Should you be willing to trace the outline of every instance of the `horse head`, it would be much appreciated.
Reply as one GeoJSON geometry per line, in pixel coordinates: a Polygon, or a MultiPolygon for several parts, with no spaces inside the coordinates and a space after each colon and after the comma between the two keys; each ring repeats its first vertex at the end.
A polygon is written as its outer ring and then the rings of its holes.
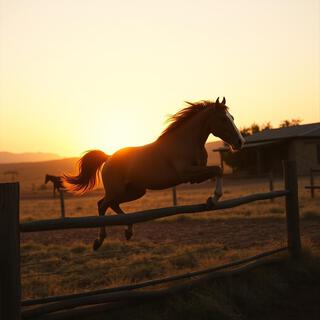
{"type": "Polygon", "coordinates": [[[50,181],[50,176],[47,174],[46,173],[45,180],[45,184],[48,184],[46,183],[50,181]]]}
{"type": "Polygon", "coordinates": [[[214,105],[211,114],[212,115],[211,122],[211,133],[216,136],[220,138],[229,145],[230,145],[233,150],[239,150],[244,146],[245,140],[239,130],[235,125],[233,116],[229,113],[228,108],[226,105],[226,100],[224,96],[221,104],[218,97],[214,105]]]}

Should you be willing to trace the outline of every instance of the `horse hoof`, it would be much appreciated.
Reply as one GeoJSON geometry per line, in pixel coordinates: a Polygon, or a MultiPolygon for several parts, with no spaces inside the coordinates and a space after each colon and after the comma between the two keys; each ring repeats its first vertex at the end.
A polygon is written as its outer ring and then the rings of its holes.
{"type": "Polygon", "coordinates": [[[207,209],[211,209],[213,206],[212,198],[210,197],[209,197],[206,202],[206,207],[207,209]]]}
{"type": "Polygon", "coordinates": [[[98,240],[100,239],[95,239],[94,243],[93,244],[93,250],[96,251],[100,248],[101,244],[102,243],[98,240]]]}
{"type": "Polygon", "coordinates": [[[216,205],[217,201],[211,197],[210,196],[207,200],[206,204],[207,208],[207,209],[211,209],[216,205]]]}
{"type": "Polygon", "coordinates": [[[125,234],[126,240],[130,240],[133,234],[131,231],[127,230],[125,230],[125,234]]]}
{"type": "Polygon", "coordinates": [[[218,201],[222,196],[223,194],[219,192],[214,192],[214,196],[213,199],[214,197],[213,201],[218,202],[218,201]]]}

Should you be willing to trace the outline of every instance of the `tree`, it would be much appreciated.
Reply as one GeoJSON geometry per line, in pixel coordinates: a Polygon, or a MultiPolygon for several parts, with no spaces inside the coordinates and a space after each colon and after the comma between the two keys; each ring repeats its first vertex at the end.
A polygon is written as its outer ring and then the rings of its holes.
{"type": "Polygon", "coordinates": [[[251,134],[250,127],[242,127],[244,128],[240,128],[240,131],[243,136],[249,136],[251,134]]]}
{"type": "Polygon", "coordinates": [[[240,131],[243,136],[248,136],[262,131],[267,129],[271,129],[272,127],[271,123],[269,122],[266,123],[261,125],[260,125],[256,123],[251,124],[249,127],[246,127],[240,128],[240,131]]]}
{"type": "Polygon", "coordinates": [[[300,119],[292,119],[290,120],[285,120],[281,121],[281,123],[279,125],[280,128],[294,126],[301,125],[299,124],[303,121],[300,119]]]}
{"type": "Polygon", "coordinates": [[[262,131],[265,130],[272,129],[272,125],[270,121],[262,125],[262,131]]]}
{"type": "Polygon", "coordinates": [[[259,125],[255,123],[253,123],[250,128],[251,129],[250,133],[251,131],[251,134],[253,134],[257,133],[261,131],[261,129],[259,125]]]}

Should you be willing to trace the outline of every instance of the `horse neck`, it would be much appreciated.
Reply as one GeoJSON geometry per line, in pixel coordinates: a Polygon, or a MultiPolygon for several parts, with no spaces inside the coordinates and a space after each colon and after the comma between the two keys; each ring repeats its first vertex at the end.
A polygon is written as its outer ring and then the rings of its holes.
{"type": "Polygon", "coordinates": [[[186,142],[190,146],[192,145],[196,147],[203,147],[210,133],[210,128],[207,110],[203,110],[184,123],[178,128],[171,134],[176,136],[174,137],[184,143],[186,142]]]}

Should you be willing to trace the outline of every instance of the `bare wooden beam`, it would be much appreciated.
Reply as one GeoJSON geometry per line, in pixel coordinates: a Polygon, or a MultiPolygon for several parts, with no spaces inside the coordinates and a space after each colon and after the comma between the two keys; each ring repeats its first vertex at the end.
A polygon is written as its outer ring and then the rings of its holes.
{"type": "MultiPolygon", "coordinates": [[[[270,192],[274,191],[274,182],[273,173],[271,169],[269,172],[269,190],[270,192]]],[[[270,199],[271,201],[272,203],[274,200],[274,198],[270,199]]]]}
{"type": "Polygon", "coordinates": [[[271,192],[254,194],[234,199],[227,200],[219,202],[212,208],[210,208],[205,204],[188,205],[154,209],[141,211],[124,215],[104,216],[93,216],[72,218],[45,220],[39,221],[27,222],[20,224],[20,231],[25,232],[42,231],[64,229],[87,228],[94,228],[102,226],[128,225],[171,216],[179,214],[197,213],[207,211],[212,211],[234,207],[259,200],[265,200],[284,196],[288,194],[288,190],[280,190],[271,192]]]}
{"type": "Polygon", "coordinates": [[[21,301],[20,270],[20,254],[19,209],[19,183],[2,183],[0,186],[0,319],[21,320],[21,309],[20,305],[21,301]]]}
{"type": "Polygon", "coordinates": [[[310,173],[310,186],[311,186],[310,190],[311,194],[311,198],[314,198],[314,179],[313,172],[314,172],[311,168],[310,173]]]}
{"type": "Polygon", "coordinates": [[[64,219],[65,217],[65,210],[64,195],[64,190],[59,190],[60,201],[61,211],[61,218],[64,219]]]}

